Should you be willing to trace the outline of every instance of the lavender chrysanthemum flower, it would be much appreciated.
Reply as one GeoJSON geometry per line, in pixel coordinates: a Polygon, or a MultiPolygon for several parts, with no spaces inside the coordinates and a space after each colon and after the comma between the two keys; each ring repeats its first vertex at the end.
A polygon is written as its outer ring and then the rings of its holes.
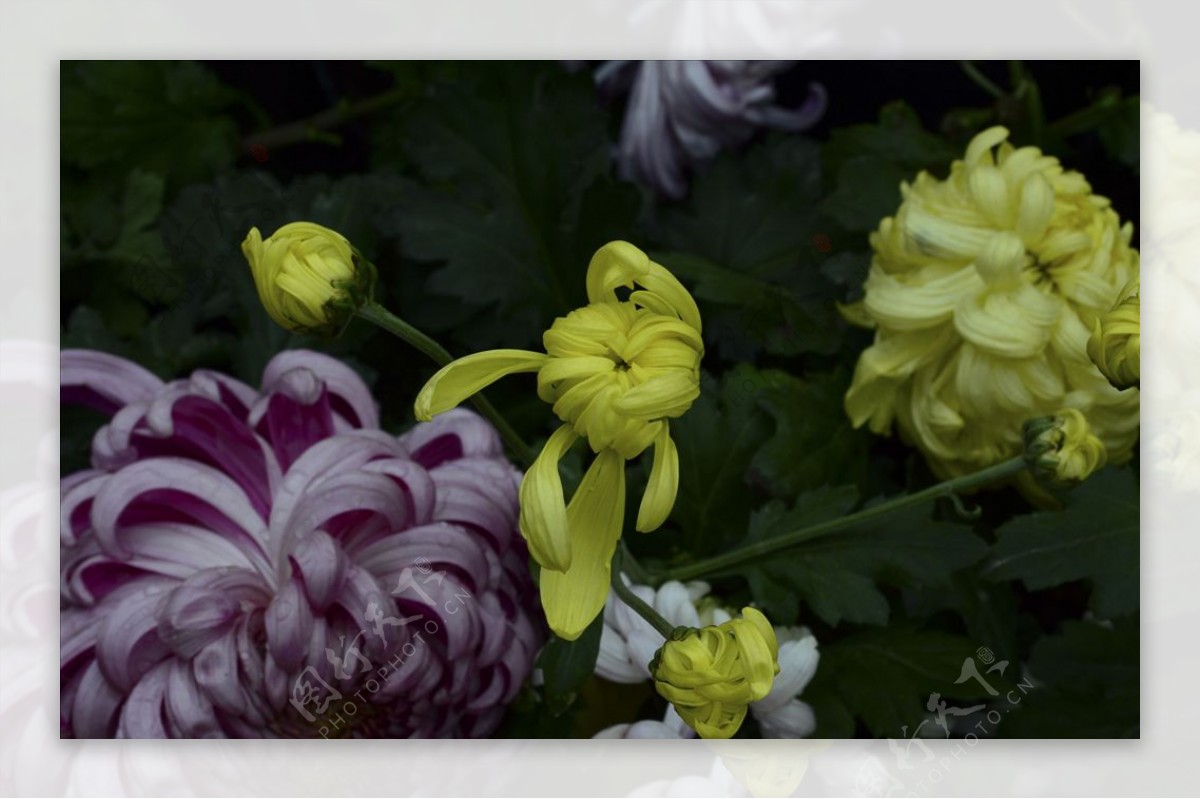
{"type": "Polygon", "coordinates": [[[618,156],[621,176],[641,182],[672,198],[681,198],[687,190],[686,170],[691,166],[715,155],[724,147],[737,146],[747,141],[759,126],[791,131],[805,130],[817,122],[826,110],[826,93],[819,84],[809,84],[809,95],[799,108],[789,110],[776,105],[772,77],[793,63],[785,61],[684,61],[608,62],[596,71],[596,82],[602,91],[615,92],[628,78],[628,71],[635,70],[632,91],[622,128],[618,156]]]}
{"type": "Polygon", "coordinates": [[[166,385],[136,364],[98,352],[66,351],[60,356],[63,402],[81,401],[115,415],[93,438],[92,467],[62,480],[61,730],[65,737],[272,737],[276,736],[471,737],[490,734],[531,670],[543,634],[535,623],[526,551],[517,529],[519,474],[504,458],[499,437],[488,423],[466,410],[452,411],[397,438],[380,431],[373,397],[352,370],[330,357],[307,351],[285,351],[266,365],[261,392],[225,375],[204,371],[166,385]]]}

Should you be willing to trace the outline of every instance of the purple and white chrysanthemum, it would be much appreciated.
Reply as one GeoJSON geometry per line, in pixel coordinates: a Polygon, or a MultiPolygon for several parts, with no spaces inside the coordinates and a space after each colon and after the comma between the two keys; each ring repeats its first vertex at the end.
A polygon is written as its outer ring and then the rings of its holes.
{"type": "Polygon", "coordinates": [[[498,435],[488,423],[466,410],[452,411],[397,438],[381,431],[371,393],[352,370],[330,357],[307,351],[284,351],[265,367],[261,392],[220,373],[206,371],[166,384],[136,364],[103,353],[65,350],[60,358],[63,402],[82,401],[114,415],[93,439],[91,468],[62,479],[61,727],[63,735],[81,737],[286,737],[351,735],[369,737],[472,737],[490,734],[529,673],[541,638],[524,544],[517,531],[519,473],[506,461],[498,435]]]}
{"type": "Polygon", "coordinates": [[[600,90],[614,94],[633,75],[631,93],[621,132],[618,159],[621,176],[646,184],[667,197],[678,198],[686,194],[688,168],[717,154],[722,148],[744,144],[759,126],[801,132],[815,124],[825,112],[827,94],[819,84],[810,84],[808,97],[798,109],[786,109],[775,104],[774,75],[792,65],[787,61],[609,61],[597,70],[595,77],[600,90]]]}

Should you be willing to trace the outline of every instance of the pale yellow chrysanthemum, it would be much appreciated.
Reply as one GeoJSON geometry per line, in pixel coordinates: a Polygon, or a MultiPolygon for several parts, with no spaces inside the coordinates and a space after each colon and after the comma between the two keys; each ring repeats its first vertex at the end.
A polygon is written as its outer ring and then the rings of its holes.
{"type": "Polygon", "coordinates": [[[996,126],[977,135],[943,181],[924,173],[901,187],[903,201],[895,217],[886,217],[871,238],[874,255],[862,302],[847,309],[847,319],[872,323],[877,332],[874,344],[862,353],[845,404],[854,425],[868,424],[876,433],[889,433],[895,422],[904,438],[920,448],[936,473],[945,478],[966,474],[1022,453],[1022,423],[1069,407],[1081,410],[1114,463],[1128,458],[1138,432],[1139,391],[1114,389],[1087,356],[1087,343],[1097,318],[1112,308],[1124,286],[1139,273],[1139,255],[1130,245],[1132,224],[1123,225],[1107,199],[1093,194],[1085,178],[1034,147],[1013,148],[1006,129],[996,126]]]}

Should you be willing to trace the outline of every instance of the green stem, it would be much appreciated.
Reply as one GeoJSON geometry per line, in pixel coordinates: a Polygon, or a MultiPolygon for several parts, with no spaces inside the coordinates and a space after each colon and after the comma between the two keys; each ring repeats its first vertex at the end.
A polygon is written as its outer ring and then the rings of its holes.
{"type": "Polygon", "coordinates": [[[670,638],[676,627],[635,594],[624,582],[621,578],[621,571],[622,551],[618,550],[614,558],[612,566],[612,586],[620,599],[649,623],[666,639],[670,638]]]}
{"type": "Polygon", "coordinates": [[[344,99],[333,106],[310,117],[258,132],[245,138],[242,149],[249,151],[254,147],[263,147],[268,151],[298,143],[314,141],[323,141],[327,143],[340,143],[340,138],[326,131],[402,101],[412,94],[408,89],[393,89],[378,95],[353,102],[344,99]]]}
{"type": "Polygon", "coordinates": [[[1092,129],[1108,119],[1119,105],[1120,99],[1115,93],[1105,93],[1093,104],[1061,118],[1049,125],[1050,130],[1064,139],[1092,129]]]}
{"type": "MultiPolygon", "coordinates": [[[[440,366],[444,366],[453,360],[451,354],[435,340],[387,310],[384,306],[374,301],[369,301],[357,310],[357,315],[391,333],[423,353],[440,366]]],[[[494,425],[519,461],[527,468],[531,466],[535,457],[531,449],[509,423],[482,394],[476,394],[471,399],[476,408],[494,425]]]]}
{"type": "Polygon", "coordinates": [[[903,508],[966,490],[1017,474],[1027,468],[1023,455],[971,474],[946,481],[919,492],[903,496],[858,512],[748,545],[724,554],[666,571],[661,580],[685,581],[713,575],[750,561],[784,550],[804,541],[865,522],[903,508]]]}
{"type": "Polygon", "coordinates": [[[993,97],[997,99],[1002,98],[1006,93],[988,78],[970,61],[959,61],[960,66],[972,81],[993,97]]]}

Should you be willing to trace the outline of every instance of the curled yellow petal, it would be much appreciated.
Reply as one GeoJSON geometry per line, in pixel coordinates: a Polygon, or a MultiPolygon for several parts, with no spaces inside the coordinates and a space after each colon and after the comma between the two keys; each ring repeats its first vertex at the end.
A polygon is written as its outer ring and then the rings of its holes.
{"type": "Polygon", "coordinates": [[[429,421],[434,416],[455,407],[468,398],[500,378],[509,374],[538,371],[546,362],[548,357],[544,354],[520,350],[492,350],[472,354],[456,360],[443,367],[430,378],[419,394],[414,404],[414,413],[418,421],[429,421]]]}
{"type": "Polygon", "coordinates": [[[602,246],[593,256],[589,265],[586,277],[587,294],[589,303],[613,303],[618,301],[614,291],[619,287],[632,288],[635,281],[648,271],[650,262],[649,258],[642,250],[626,241],[613,241],[602,246]]]}
{"type": "Polygon", "coordinates": [[[570,536],[571,566],[565,571],[543,570],[540,575],[540,596],[549,627],[559,638],[576,640],[602,610],[610,589],[611,563],[621,532],[625,501],[624,459],[613,450],[605,450],[597,455],[580,483],[567,509],[567,527],[570,536]]]}
{"type": "Polygon", "coordinates": [[[520,531],[529,545],[530,555],[545,569],[566,571],[571,565],[571,548],[566,507],[559,469],[559,461],[578,437],[569,425],[562,425],[551,437],[523,478],[520,489],[520,531]]]}
{"type": "Polygon", "coordinates": [[[687,410],[700,393],[699,381],[693,373],[682,371],[668,371],[632,388],[614,402],[614,406],[619,412],[638,418],[653,419],[663,417],[677,417],[687,410]]]}
{"type": "Polygon", "coordinates": [[[664,523],[674,505],[677,494],[679,481],[679,461],[677,449],[670,434],[669,424],[664,420],[654,443],[654,452],[652,468],[639,510],[636,526],[638,532],[648,532],[656,529],[664,523]]]}
{"type": "Polygon", "coordinates": [[[1140,314],[1139,279],[1135,277],[1122,291],[1117,303],[1109,312],[1097,318],[1087,345],[1088,355],[1112,386],[1121,390],[1138,386],[1140,382],[1140,314]]]}

